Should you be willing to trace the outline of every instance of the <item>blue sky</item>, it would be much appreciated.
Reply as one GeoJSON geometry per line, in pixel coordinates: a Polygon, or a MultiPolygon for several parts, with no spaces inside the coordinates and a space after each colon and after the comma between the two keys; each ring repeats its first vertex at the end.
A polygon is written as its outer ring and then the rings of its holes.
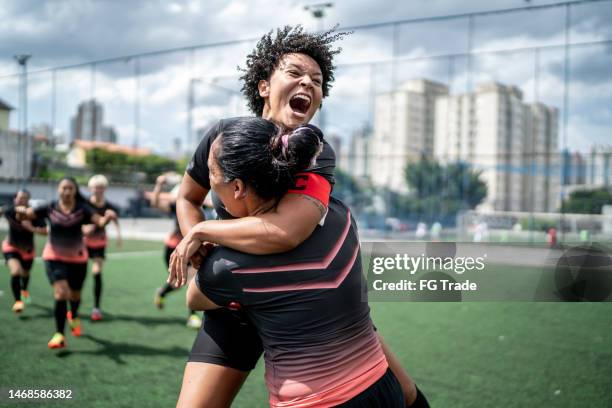
{"type": "MultiPolygon", "coordinates": [[[[0,3],[0,97],[17,108],[17,77],[9,76],[18,70],[12,56],[19,53],[31,53],[30,70],[62,66],[139,53],[240,39],[256,38],[268,30],[287,24],[302,24],[308,29],[317,29],[317,23],[302,7],[309,3],[291,0],[223,1],[47,1],[9,0],[0,3]]],[[[196,128],[221,117],[247,113],[242,98],[235,93],[239,88],[236,66],[241,65],[254,42],[246,43],[142,58],[140,62],[140,144],[160,152],[169,151],[175,138],[185,141],[187,135],[187,95],[190,78],[201,78],[193,87],[197,103],[193,117],[196,128]]],[[[510,54],[492,54],[485,51],[512,48],[547,46],[563,43],[565,14],[563,8],[479,18],[474,19],[473,48],[480,53],[472,60],[472,82],[495,80],[520,86],[527,101],[537,100],[563,109],[564,54],[562,48],[542,50],[539,55],[539,70],[535,79],[535,53],[532,49],[510,54]]],[[[391,88],[391,67],[387,62],[393,52],[392,29],[388,27],[357,29],[351,37],[339,44],[344,49],[338,60],[337,80],[325,105],[327,134],[337,133],[347,140],[353,130],[371,119],[372,95],[391,88]]],[[[122,143],[131,144],[135,135],[134,118],[136,96],[135,59],[126,59],[111,63],[89,66],[57,71],[55,94],[55,126],[58,131],[68,132],[69,120],[81,100],[94,96],[105,105],[105,123],[116,126],[122,143]]],[[[612,45],[601,44],[574,48],[571,53],[571,79],[567,147],[585,151],[594,143],[610,142],[612,121],[612,45]]],[[[425,56],[465,52],[467,45],[467,18],[399,26],[397,53],[406,60],[395,67],[396,80],[425,77],[451,84],[452,93],[464,92],[468,83],[466,58],[418,59],[425,56]]],[[[460,1],[445,0],[379,1],[336,0],[322,24],[329,26],[337,23],[342,27],[414,18],[554,3],[550,1],[460,1]]],[[[612,2],[595,2],[572,7],[571,39],[574,43],[612,40],[612,2]]],[[[29,123],[35,124],[52,121],[52,78],[49,72],[29,75],[29,123]]],[[[14,112],[10,125],[17,127],[17,116],[14,112]]]]}

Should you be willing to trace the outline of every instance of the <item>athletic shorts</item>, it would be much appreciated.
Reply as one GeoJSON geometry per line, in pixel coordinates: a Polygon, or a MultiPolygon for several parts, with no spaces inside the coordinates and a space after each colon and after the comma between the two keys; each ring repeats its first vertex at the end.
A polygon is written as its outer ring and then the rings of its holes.
{"type": "Polygon", "coordinates": [[[17,259],[20,263],[23,270],[28,271],[32,268],[33,263],[33,259],[28,261],[24,261],[21,255],[17,252],[5,252],[4,256],[6,263],[8,263],[9,259],[17,259]]]}
{"type": "Polygon", "coordinates": [[[87,268],[87,263],[69,263],[57,261],[45,261],[46,270],[49,281],[52,284],[60,280],[67,280],[71,290],[81,290],[86,276],[87,268]]]}
{"type": "Polygon", "coordinates": [[[205,311],[203,326],[198,333],[188,359],[189,362],[201,362],[214,364],[232,368],[242,371],[249,371],[253,369],[263,352],[263,347],[256,329],[243,312],[224,309],[205,311]]]}
{"type": "Polygon", "coordinates": [[[100,258],[105,259],[105,247],[97,248],[93,248],[87,247],[88,254],[90,259],[96,258],[100,258]]]}
{"type": "Polygon", "coordinates": [[[385,374],[376,382],[364,391],[346,402],[337,406],[343,408],[376,408],[380,407],[391,408],[406,408],[405,398],[400,384],[389,367],[385,374]]]}
{"type": "Polygon", "coordinates": [[[165,248],[165,257],[164,257],[167,267],[169,267],[170,259],[172,252],[173,254],[174,249],[167,246],[165,248]]]}

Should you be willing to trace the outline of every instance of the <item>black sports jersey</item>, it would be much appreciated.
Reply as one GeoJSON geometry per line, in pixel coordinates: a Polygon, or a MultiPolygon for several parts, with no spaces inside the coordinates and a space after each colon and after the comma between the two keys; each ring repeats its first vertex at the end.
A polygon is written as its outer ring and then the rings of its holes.
{"type": "MultiPolygon", "coordinates": [[[[199,184],[206,189],[210,190],[208,159],[211,146],[214,140],[219,134],[223,132],[224,127],[241,118],[228,118],[219,121],[208,129],[197,148],[193,156],[186,169],[187,173],[199,184]]],[[[317,158],[314,166],[305,171],[314,173],[323,177],[333,186],[335,182],[334,176],[335,166],[335,153],[329,144],[323,139],[324,146],[322,151],[317,158]]],[[[212,202],[221,218],[223,218],[226,212],[224,208],[217,205],[221,202],[218,200],[212,202]]]]}
{"type": "MultiPolygon", "coordinates": [[[[96,225],[92,232],[85,235],[85,242],[87,247],[95,249],[102,248],[106,247],[107,242],[107,238],[106,231],[105,227],[100,227],[96,225]]],[[[95,205],[90,202],[89,203],[94,212],[101,216],[105,216],[106,210],[111,210],[118,214],[119,212],[118,208],[111,203],[105,200],[104,204],[100,207],[95,205]]]]}
{"type": "Polygon", "coordinates": [[[47,242],[43,251],[43,260],[59,261],[71,263],[78,263],[87,262],[88,257],[83,239],[82,226],[88,224],[92,224],[92,217],[95,213],[93,209],[85,202],[77,201],[69,214],[63,213],[60,209],[58,201],[54,201],[47,206],[35,210],[36,219],[48,219],[50,228],[47,242]]]}
{"type": "Polygon", "coordinates": [[[331,198],[325,225],[316,228],[314,233],[301,245],[287,253],[264,256],[255,256],[221,247],[212,252],[198,271],[195,282],[205,295],[218,305],[232,309],[242,309],[257,329],[265,350],[266,380],[270,395],[270,404],[274,407],[297,406],[302,407],[331,406],[343,403],[368,388],[384,374],[388,366],[370,319],[366,287],[362,271],[357,230],[348,208],[339,201],[331,198]]]}
{"type": "MultiPolygon", "coordinates": [[[[34,247],[34,234],[22,225],[22,222],[17,219],[14,205],[10,205],[3,210],[5,218],[7,219],[9,227],[9,231],[7,239],[7,243],[11,246],[30,253],[34,247]]],[[[36,227],[44,227],[45,223],[44,220],[37,220],[32,221],[32,225],[36,227]]]]}

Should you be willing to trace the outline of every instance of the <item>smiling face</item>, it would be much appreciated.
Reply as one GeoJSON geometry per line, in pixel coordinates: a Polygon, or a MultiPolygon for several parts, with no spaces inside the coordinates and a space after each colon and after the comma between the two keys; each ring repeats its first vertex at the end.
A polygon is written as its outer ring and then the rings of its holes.
{"type": "Polygon", "coordinates": [[[265,102],[262,117],[293,129],[302,124],[308,123],[321,105],[322,95],[323,76],[320,68],[316,61],[308,55],[299,53],[286,54],[281,58],[277,67],[273,72],[269,80],[263,80],[259,82],[259,93],[265,102]]]}
{"type": "Polygon", "coordinates": [[[97,199],[100,200],[104,198],[104,195],[106,188],[104,185],[99,184],[91,187],[90,190],[91,194],[97,199]]]}

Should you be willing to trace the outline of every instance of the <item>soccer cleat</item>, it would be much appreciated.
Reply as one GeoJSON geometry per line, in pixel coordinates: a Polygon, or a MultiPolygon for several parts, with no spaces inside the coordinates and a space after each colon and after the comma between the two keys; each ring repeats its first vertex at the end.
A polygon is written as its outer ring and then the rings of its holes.
{"type": "Polygon", "coordinates": [[[23,311],[25,306],[23,301],[19,300],[17,300],[12,307],[12,311],[17,314],[21,313],[23,311]]]}
{"type": "Polygon", "coordinates": [[[162,288],[158,288],[155,293],[154,302],[155,306],[160,310],[164,308],[164,305],[165,301],[164,297],[160,295],[161,289],[162,288]]]}
{"type": "Polygon", "coordinates": [[[64,348],[66,345],[66,341],[64,335],[58,332],[56,332],[48,343],[48,348],[53,349],[64,348]]]}
{"type": "Polygon", "coordinates": [[[71,334],[76,337],[80,337],[82,333],[81,328],[81,321],[79,317],[75,317],[77,318],[70,319],[69,322],[71,329],[71,334]]]}
{"type": "Polygon", "coordinates": [[[186,326],[193,329],[198,329],[201,327],[202,321],[201,317],[197,314],[196,315],[195,313],[190,315],[187,321],[186,326]]]}
{"type": "Polygon", "coordinates": [[[30,292],[26,290],[22,290],[21,293],[21,297],[23,300],[25,304],[31,304],[31,298],[29,293],[30,292]]]}
{"type": "Polygon", "coordinates": [[[92,311],[91,316],[91,320],[94,321],[101,321],[103,318],[101,310],[98,308],[94,308],[92,311]]]}

